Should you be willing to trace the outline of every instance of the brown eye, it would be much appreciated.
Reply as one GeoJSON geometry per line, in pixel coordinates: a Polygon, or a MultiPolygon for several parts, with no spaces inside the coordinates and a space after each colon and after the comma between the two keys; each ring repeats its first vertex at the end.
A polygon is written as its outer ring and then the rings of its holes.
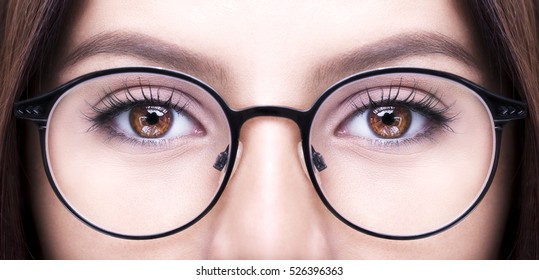
{"type": "Polygon", "coordinates": [[[166,134],[171,128],[173,120],[173,116],[169,109],[159,106],[135,106],[129,113],[129,118],[130,124],[134,132],[140,136],[146,138],[159,138],[166,134]]]}
{"type": "Polygon", "coordinates": [[[375,135],[381,138],[389,139],[401,137],[409,128],[411,123],[412,113],[408,108],[401,106],[385,106],[383,107],[378,107],[372,110],[368,114],[368,121],[369,127],[375,135]]]}

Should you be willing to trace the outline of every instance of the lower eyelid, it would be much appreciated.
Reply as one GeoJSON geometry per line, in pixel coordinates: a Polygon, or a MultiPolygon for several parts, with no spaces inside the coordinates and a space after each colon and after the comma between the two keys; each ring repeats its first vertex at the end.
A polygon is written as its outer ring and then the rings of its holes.
{"type": "Polygon", "coordinates": [[[93,129],[92,133],[97,133],[99,136],[94,137],[102,137],[102,142],[108,146],[110,145],[113,147],[120,144],[122,148],[113,148],[116,150],[124,150],[128,153],[140,153],[139,147],[144,147],[146,152],[152,153],[153,152],[159,152],[183,146],[188,143],[192,143],[195,139],[193,137],[199,138],[199,135],[189,135],[184,137],[166,138],[157,138],[153,139],[149,138],[134,137],[120,133],[119,133],[117,129],[110,125],[104,125],[97,128],[93,129]]]}
{"type": "Polygon", "coordinates": [[[352,153],[356,153],[363,157],[371,158],[371,160],[381,160],[388,155],[402,156],[406,156],[423,153],[437,146],[438,141],[437,137],[439,137],[438,133],[445,133],[438,127],[432,127],[434,128],[422,132],[415,137],[398,139],[370,139],[362,137],[346,136],[338,137],[336,142],[333,144],[352,153]]]}

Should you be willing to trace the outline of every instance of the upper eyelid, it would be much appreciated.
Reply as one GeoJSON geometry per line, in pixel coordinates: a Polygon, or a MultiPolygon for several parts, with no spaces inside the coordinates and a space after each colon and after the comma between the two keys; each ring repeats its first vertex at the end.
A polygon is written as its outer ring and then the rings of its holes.
{"type": "Polygon", "coordinates": [[[187,92],[171,86],[163,86],[147,84],[148,85],[135,85],[129,86],[125,85],[112,90],[107,90],[97,103],[91,106],[91,108],[100,110],[99,107],[118,107],[118,105],[124,105],[127,103],[131,103],[137,105],[141,104],[165,106],[169,106],[176,109],[180,107],[183,109],[188,105],[192,108],[202,108],[204,107],[197,99],[187,92]],[[136,94],[131,93],[129,89],[140,89],[143,94],[139,94],[142,98],[135,97],[136,94]],[[159,91],[166,90],[169,93],[163,94],[159,91]]]}
{"type": "MultiPolygon", "coordinates": [[[[178,111],[184,112],[184,109],[190,106],[191,102],[195,102],[195,104],[201,104],[194,98],[183,91],[174,90],[168,98],[160,98],[164,95],[158,95],[154,98],[153,96],[149,98],[145,96],[141,99],[135,98],[132,93],[129,93],[128,88],[141,88],[136,86],[132,86],[130,87],[125,87],[107,91],[107,93],[94,105],[89,105],[94,114],[94,116],[85,115],[86,119],[97,124],[105,122],[136,105],[145,105],[168,106],[178,111]],[[171,101],[175,93],[176,91],[176,95],[185,96],[187,101],[180,102],[181,97],[176,103],[171,101]],[[125,98],[118,97],[118,94],[125,95],[125,98]]],[[[156,91],[152,91],[151,94],[156,91]]]]}
{"type": "Polygon", "coordinates": [[[419,100],[415,100],[418,87],[414,86],[411,93],[403,99],[398,99],[399,95],[395,96],[385,95],[389,100],[375,101],[369,96],[369,104],[365,104],[362,100],[360,107],[353,102],[359,98],[362,91],[355,94],[351,100],[347,98],[350,105],[354,108],[354,112],[350,113],[345,119],[350,119],[354,114],[363,113],[368,109],[380,106],[384,106],[407,105],[413,107],[409,109],[420,111],[428,115],[436,121],[442,123],[449,123],[457,118],[458,114],[450,114],[448,113],[454,105],[446,105],[433,91],[429,92],[422,90],[420,91],[425,92],[423,97],[419,97],[419,100]],[[444,106],[438,106],[438,104],[442,104],[444,106]],[[380,102],[377,105],[376,102],[380,102]]]}
{"type": "Polygon", "coordinates": [[[434,102],[434,106],[440,103],[447,107],[441,99],[436,94],[432,89],[428,91],[420,89],[417,85],[412,86],[392,85],[387,86],[379,86],[366,88],[351,95],[341,102],[341,104],[347,103],[357,108],[358,108],[356,100],[361,100],[361,108],[368,108],[393,104],[397,103],[401,104],[414,103],[425,105],[432,105],[434,102]],[[371,91],[375,89],[378,90],[378,89],[382,90],[381,99],[371,97],[371,91]],[[408,89],[409,93],[401,93],[401,89],[408,89]],[[363,99],[366,94],[369,104],[366,104],[363,99]],[[389,88],[387,93],[383,92],[385,88],[389,88]],[[417,97],[419,93],[423,96],[417,97]],[[415,99],[419,97],[419,101],[415,99]]]}
{"type": "Polygon", "coordinates": [[[200,105],[200,103],[193,96],[186,92],[176,88],[175,87],[146,84],[128,85],[124,83],[124,85],[120,87],[113,89],[104,90],[105,94],[97,101],[95,105],[102,103],[105,101],[110,101],[118,92],[122,92],[126,94],[134,99],[133,94],[129,91],[132,89],[141,89],[143,98],[146,100],[151,100],[155,97],[160,98],[161,96],[160,91],[163,89],[167,89],[172,92],[169,94],[169,98],[171,98],[175,95],[179,95],[184,96],[200,105]],[[144,90],[146,87],[148,90],[144,90]],[[149,93],[149,99],[147,92],[149,93]]]}

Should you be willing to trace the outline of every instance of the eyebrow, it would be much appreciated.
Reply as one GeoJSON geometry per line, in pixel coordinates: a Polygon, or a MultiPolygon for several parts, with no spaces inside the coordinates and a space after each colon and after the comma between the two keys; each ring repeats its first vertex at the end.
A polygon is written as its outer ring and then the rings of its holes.
{"type": "Polygon", "coordinates": [[[214,83],[224,84],[227,79],[226,72],[226,67],[212,59],[201,54],[193,52],[150,36],[144,34],[128,32],[104,32],[93,36],[75,47],[73,51],[68,54],[63,61],[62,65],[65,67],[71,66],[83,60],[99,54],[107,54],[134,57],[155,63],[159,66],[183,72],[214,83]]]}
{"type": "MultiPolygon", "coordinates": [[[[386,64],[411,57],[439,54],[455,59],[469,66],[480,69],[478,62],[463,46],[448,36],[439,33],[423,32],[413,32],[395,35],[358,48],[349,52],[332,57],[317,65],[311,73],[312,77],[310,87],[331,84],[352,74],[379,67],[386,64]]],[[[64,60],[62,65],[65,67],[73,65],[80,61],[99,54],[110,54],[134,57],[156,63],[160,66],[184,72],[223,88],[227,88],[228,75],[227,68],[215,60],[202,54],[187,50],[181,47],[144,34],[120,31],[100,33],[91,37],[76,47],[64,60]]]]}
{"type": "Polygon", "coordinates": [[[321,64],[314,70],[312,79],[315,84],[324,84],[333,83],[344,78],[352,74],[380,67],[387,64],[407,58],[440,54],[457,60],[466,65],[477,69],[481,69],[478,62],[461,44],[449,37],[440,33],[422,32],[414,32],[395,35],[367,45],[353,51],[330,58],[321,64]]]}

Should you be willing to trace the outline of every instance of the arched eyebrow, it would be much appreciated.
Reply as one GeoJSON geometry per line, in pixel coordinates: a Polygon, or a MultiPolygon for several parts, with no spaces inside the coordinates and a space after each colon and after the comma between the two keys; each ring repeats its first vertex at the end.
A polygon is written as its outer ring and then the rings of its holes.
{"type": "MultiPolygon", "coordinates": [[[[67,67],[83,60],[99,54],[108,54],[134,57],[154,63],[159,66],[177,70],[190,74],[223,89],[228,87],[228,72],[226,67],[214,59],[145,34],[121,31],[100,33],[91,37],[74,48],[63,61],[62,66],[67,67]]],[[[368,44],[350,52],[330,57],[319,64],[311,72],[312,78],[311,85],[329,84],[337,81],[351,74],[379,67],[383,65],[410,57],[424,56],[440,54],[452,58],[477,69],[481,69],[475,58],[461,45],[450,37],[438,33],[424,32],[413,32],[399,34],[368,44]]]]}
{"type": "Polygon", "coordinates": [[[411,57],[442,55],[456,60],[464,64],[477,70],[481,69],[479,63],[473,55],[463,46],[448,36],[439,33],[425,32],[412,32],[394,35],[364,46],[350,52],[331,57],[321,63],[313,72],[312,80],[316,84],[324,84],[333,83],[344,78],[352,74],[376,68],[411,57]]]}
{"type": "Polygon", "coordinates": [[[226,67],[212,59],[201,54],[193,52],[175,45],[145,34],[130,32],[104,32],[93,36],[84,41],[73,49],[63,60],[61,66],[68,67],[96,55],[105,54],[133,57],[153,63],[157,66],[177,70],[195,76],[208,82],[224,84],[227,79],[227,74],[226,67]]]}

